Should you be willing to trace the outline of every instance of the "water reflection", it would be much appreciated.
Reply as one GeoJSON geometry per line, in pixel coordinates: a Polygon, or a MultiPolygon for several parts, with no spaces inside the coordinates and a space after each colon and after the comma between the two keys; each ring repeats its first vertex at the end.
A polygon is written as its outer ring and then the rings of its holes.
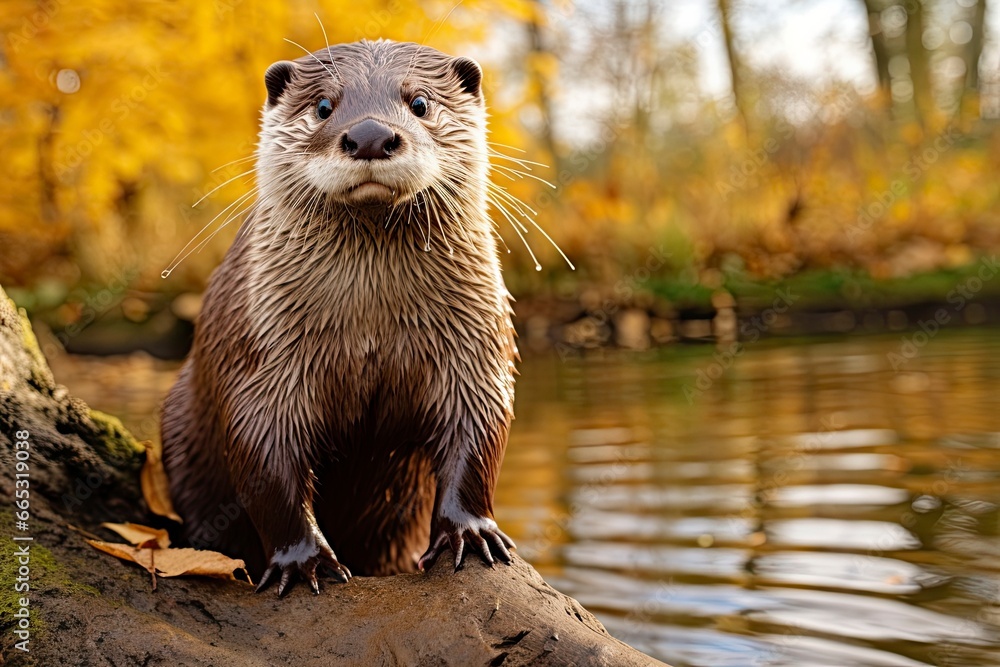
{"type": "MultiPolygon", "coordinates": [[[[885,356],[899,349],[899,337],[851,339],[837,342],[759,343],[751,347],[721,376],[711,378],[712,348],[682,346],[640,356],[609,355],[595,359],[527,358],[521,369],[516,420],[497,495],[498,518],[529,560],[555,585],[593,609],[614,635],[675,665],[1000,665],[1000,345],[991,331],[942,332],[897,374],[885,356]]],[[[156,438],[156,409],[177,367],[134,356],[126,360],[53,359],[56,376],[96,407],[120,414],[140,438],[156,438]]]]}
{"type": "Polygon", "coordinates": [[[585,360],[529,359],[523,364],[515,425],[498,495],[499,515],[527,556],[551,582],[593,609],[613,634],[675,665],[1000,665],[1000,408],[1000,347],[991,331],[943,333],[895,373],[886,355],[899,349],[898,337],[790,344],[757,344],[721,376],[709,378],[713,349],[676,348],[641,356],[608,355],[585,360]]]}

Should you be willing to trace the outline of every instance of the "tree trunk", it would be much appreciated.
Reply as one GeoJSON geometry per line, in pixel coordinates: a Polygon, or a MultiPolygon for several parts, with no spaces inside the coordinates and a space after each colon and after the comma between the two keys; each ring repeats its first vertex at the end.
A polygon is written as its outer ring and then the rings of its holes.
{"type": "Polygon", "coordinates": [[[923,34],[925,29],[924,18],[924,12],[922,0],[915,0],[904,4],[907,12],[906,37],[906,51],[910,67],[910,76],[913,87],[913,100],[916,117],[920,123],[926,126],[930,121],[935,111],[927,52],[923,44],[923,34]]]}
{"type": "Polygon", "coordinates": [[[749,115],[745,105],[745,93],[742,75],[742,63],[735,46],[732,25],[732,0],[717,0],[717,4],[724,42],[728,60],[735,106],[739,117],[745,130],[749,135],[749,115]]]}
{"type": "Polygon", "coordinates": [[[890,52],[881,21],[881,11],[879,3],[875,0],[863,0],[863,5],[868,17],[869,30],[875,67],[877,75],[879,91],[884,100],[887,104],[891,102],[891,77],[889,69],[890,52]]]}
{"type": "Polygon", "coordinates": [[[980,116],[980,81],[979,70],[984,41],[985,23],[985,16],[987,8],[987,0],[977,0],[969,20],[972,30],[971,40],[965,45],[964,56],[966,68],[966,75],[965,84],[959,94],[959,109],[963,114],[975,117],[980,116]]]}
{"type": "Polygon", "coordinates": [[[40,216],[42,221],[50,226],[61,220],[57,194],[60,187],[58,169],[54,148],[56,140],[59,134],[62,115],[60,107],[56,104],[46,106],[48,121],[45,131],[38,139],[37,159],[40,196],[40,216]]]}
{"type": "Polygon", "coordinates": [[[541,116],[541,137],[542,143],[549,156],[552,172],[558,178],[561,169],[559,152],[554,133],[552,102],[550,88],[550,73],[543,67],[539,66],[542,60],[554,57],[546,46],[541,19],[544,8],[540,0],[535,0],[532,9],[532,14],[526,26],[529,40],[529,79],[534,90],[535,101],[541,116]]]}

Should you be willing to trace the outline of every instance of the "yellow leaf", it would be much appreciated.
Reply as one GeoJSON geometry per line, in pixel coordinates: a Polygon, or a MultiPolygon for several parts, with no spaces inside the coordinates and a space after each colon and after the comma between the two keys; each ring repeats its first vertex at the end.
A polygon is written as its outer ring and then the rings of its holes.
{"type": "Polygon", "coordinates": [[[170,541],[166,530],[153,528],[128,522],[123,524],[109,523],[101,523],[102,527],[106,528],[116,533],[133,545],[145,548],[158,549],[165,549],[169,547],[170,541]]]}
{"type": "Polygon", "coordinates": [[[140,475],[140,482],[144,498],[150,510],[157,515],[164,516],[182,524],[182,519],[173,508],[169,492],[169,482],[162,462],[160,446],[146,441],[146,460],[140,475]]]}
{"type": "Polygon", "coordinates": [[[233,573],[239,569],[249,579],[243,560],[232,559],[220,553],[187,548],[177,549],[150,549],[87,539],[87,543],[96,549],[125,561],[136,563],[151,573],[164,577],[189,576],[201,576],[237,580],[233,573]]]}

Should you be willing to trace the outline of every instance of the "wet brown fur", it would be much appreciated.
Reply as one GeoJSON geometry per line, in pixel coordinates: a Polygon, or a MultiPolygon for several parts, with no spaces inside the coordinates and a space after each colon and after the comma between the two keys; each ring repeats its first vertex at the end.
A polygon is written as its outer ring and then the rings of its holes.
{"type": "Polygon", "coordinates": [[[274,554],[306,540],[319,528],[340,561],[358,574],[384,575],[414,570],[430,539],[466,515],[492,520],[492,499],[512,414],[515,350],[508,294],[503,284],[486,203],[487,167],[485,113],[476,66],[418,45],[378,41],[334,46],[296,61],[286,88],[264,108],[258,162],[259,197],[233,245],[211,279],[197,325],[193,349],[163,407],[162,439],[173,501],[192,543],[246,559],[257,576],[274,554]],[[344,128],[368,116],[390,124],[403,138],[400,155],[363,168],[337,152],[344,128]],[[394,200],[386,205],[357,205],[345,199],[353,172],[365,168],[363,177],[391,181],[394,200]],[[310,114],[321,97],[333,99],[337,110],[325,124],[310,114]],[[427,117],[416,119],[406,106],[415,93],[432,100],[427,117]]]}

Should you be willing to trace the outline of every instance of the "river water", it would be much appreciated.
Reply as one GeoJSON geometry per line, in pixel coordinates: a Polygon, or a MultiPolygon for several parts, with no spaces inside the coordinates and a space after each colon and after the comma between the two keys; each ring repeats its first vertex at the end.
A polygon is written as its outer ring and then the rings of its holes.
{"type": "MultiPolygon", "coordinates": [[[[677,346],[644,354],[604,353],[586,358],[527,357],[520,368],[515,422],[497,494],[497,519],[548,581],[592,610],[615,636],[677,667],[684,665],[1000,665],[1000,341],[992,330],[944,331],[904,348],[902,336],[758,342],[729,360],[709,346],[677,346]]],[[[155,437],[155,410],[177,367],[140,357],[112,362],[63,357],[53,361],[58,380],[98,408],[121,415],[140,437],[155,437]]]]}

